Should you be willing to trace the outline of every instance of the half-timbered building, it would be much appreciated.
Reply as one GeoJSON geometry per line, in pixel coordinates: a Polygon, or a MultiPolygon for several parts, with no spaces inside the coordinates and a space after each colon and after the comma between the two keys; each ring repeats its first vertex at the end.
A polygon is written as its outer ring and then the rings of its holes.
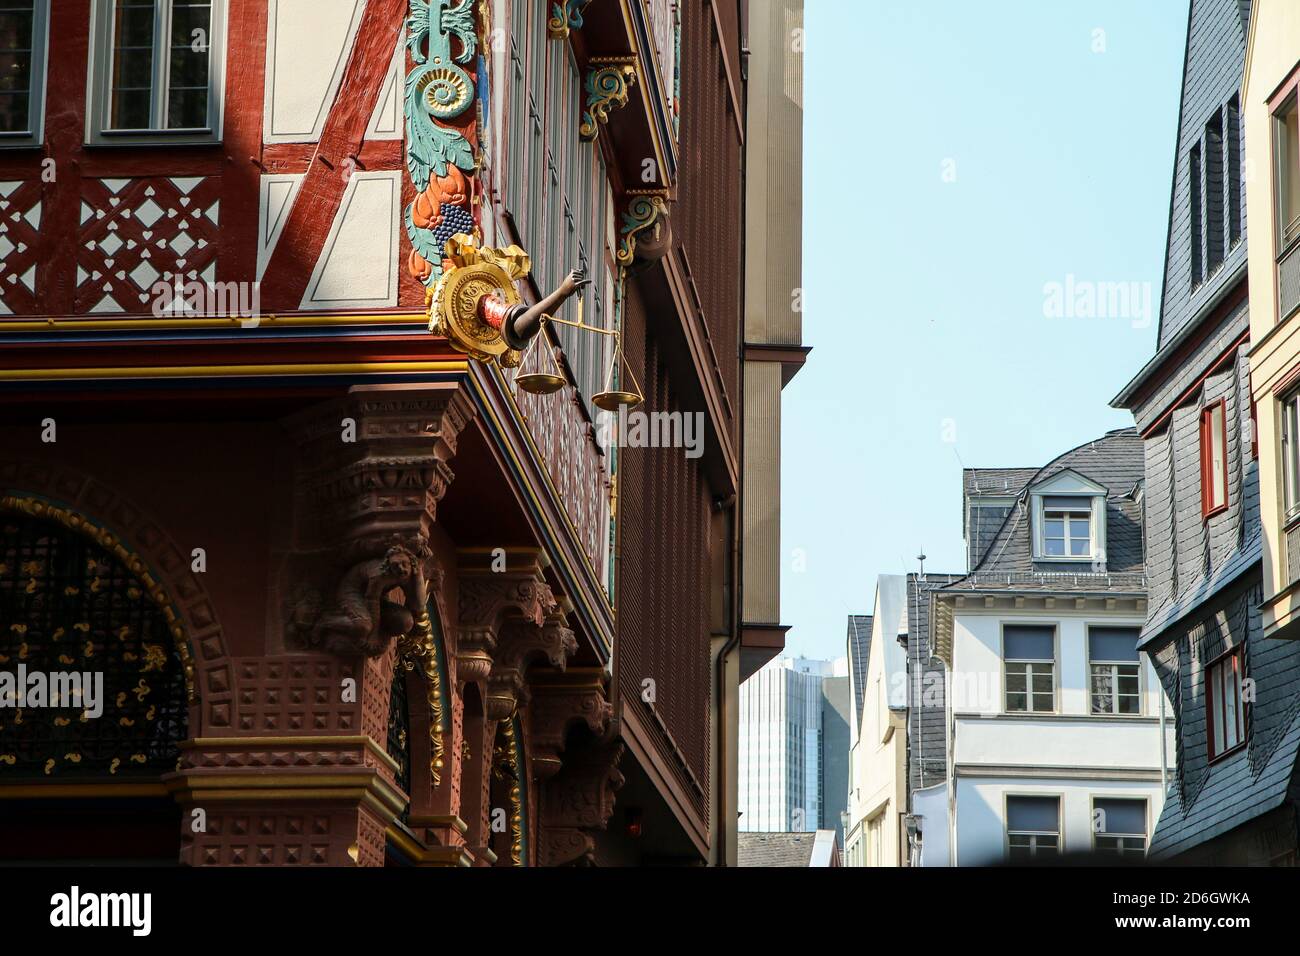
{"type": "MultiPolygon", "coordinates": [[[[528,865],[734,862],[734,743],[727,735],[745,641],[741,633],[742,312],[748,2],[666,0],[22,0],[0,4],[0,674],[0,786],[0,855],[12,858],[180,861],[192,865],[528,865]]],[[[800,65],[787,40],[800,4],[772,2],[753,6],[781,31],[750,58],[790,84],[800,65]]],[[[803,351],[787,347],[756,358],[794,370],[803,351]]]]}

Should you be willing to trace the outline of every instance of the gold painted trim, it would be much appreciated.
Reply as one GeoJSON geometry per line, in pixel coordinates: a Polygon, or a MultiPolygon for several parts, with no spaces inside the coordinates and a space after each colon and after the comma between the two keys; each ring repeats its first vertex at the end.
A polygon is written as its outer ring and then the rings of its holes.
{"type": "Polygon", "coordinates": [[[260,773],[187,770],[168,775],[164,783],[173,795],[184,794],[191,798],[214,802],[244,801],[249,799],[294,801],[303,800],[358,800],[382,816],[394,818],[406,808],[407,800],[373,771],[351,773],[258,774],[260,773]]]}
{"type": "Polygon", "coordinates": [[[69,369],[0,369],[0,381],[66,381],[75,380],[216,377],[255,377],[279,375],[426,373],[465,372],[468,364],[463,360],[437,360],[422,362],[397,362],[311,365],[303,364],[168,366],[114,367],[100,367],[69,369]]]}
{"type": "MultiPolygon", "coordinates": [[[[191,319],[183,322],[154,319],[90,319],[71,317],[49,317],[39,320],[0,320],[0,333],[7,331],[47,331],[53,329],[86,330],[139,330],[144,329],[164,331],[216,328],[231,328],[254,320],[243,317],[209,318],[191,319]]],[[[263,316],[258,318],[258,324],[253,329],[287,326],[328,328],[351,325],[412,325],[427,326],[428,318],[425,313],[405,313],[377,314],[263,316]]]]}
{"type": "Polygon", "coordinates": [[[395,823],[386,827],[386,837],[415,865],[469,867],[473,866],[473,858],[466,847],[450,846],[426,846],[395,823]]]}
{"type": "Polygon", "coordinates": [[[369,735],[323,736],[266,736],[197,738],[184,740],[179,745],[182,750],[239,748],[250,751],[271,748],[288,748],[307,747],[322,749],[362,746],[371,752],[395,773],[400,772],[400,765],[369,735]]]}
{"type": "Polygon", "coordinates": [[[463,836],[468,834],[468,824],[456,814],[447,815],[412,815],[407,821],[409,826],[416,827],[442,828],[447,827],[455,830],[463,836]]]}

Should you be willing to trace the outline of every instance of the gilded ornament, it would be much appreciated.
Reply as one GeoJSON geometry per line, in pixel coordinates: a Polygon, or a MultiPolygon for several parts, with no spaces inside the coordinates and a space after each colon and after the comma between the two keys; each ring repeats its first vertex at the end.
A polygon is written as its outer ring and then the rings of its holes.
{"type": "Polygon", "coordinates": [[[618,263],[626,267],[634,262],[637,248],[638,236],[656,225],[659,220],[667,215],[667,204],[661,194],[635,194],[623,216],[623,223],[620,231],[621,237],[616,256],[618,263]]]}
{"type": "Polygon", "coordinates": [[[610,111],[626,106],[630,88],[636,83],[637,71],[632,58],[593,58],[585,81],[586,107],[583,112],[579,133],[583,141],[591,142],[597,138],[600,125],[608,123],[610,111]]]}

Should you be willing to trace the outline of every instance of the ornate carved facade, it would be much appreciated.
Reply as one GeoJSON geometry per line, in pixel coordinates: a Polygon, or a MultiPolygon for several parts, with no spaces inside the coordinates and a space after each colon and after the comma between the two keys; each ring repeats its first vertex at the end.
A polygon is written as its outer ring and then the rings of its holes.
{"type": "MultiPolygon", "coordinates": [[[[703,785],[712,773],[707,735],[719,732],[708,676],[711,622],[696,611],[718,601],[723,631],[736,622],[727,570],[736,541],[699,536],[700,501],[735,502],[735,403],[720,383],[734,379],[738,354],[712,355],[670,214],[678,193],[678,63],[684,43],[738,72],[739,36],[686,35],[674,0],[621,4],[530,0],[372,0],[325,5],[217,0],[202,59],[211,86],[186,100],[183,151],[165,103],[177,90],[146,89],[136,116],[112,90],[122,55],[101,26],[120,13],[116,0],[37,1],[32,40],[59,68],[32,75],[45,109],[26,151],[0,146],[0,199],[14,215],[0,296],[0,673],[26,663],[106,676],[104,715],[0,707],[0,800],[74,799],[104,839],[91,847],[42,831],[21,851],[31,859],[140,860],[143,851],[113,834],[111,812],[125,799],[150,802],[137,821],[152,837],[150,858],[195,866],[578,865],[709,858],[716,835],[703,785]],[[468,350],[438,313],[470,251],[499,248],[519,266],[482,294],[504,306],[542,309],[571,269],[591,328],[621,335],[618,350],[544,327],[535,349],[468,350]],[[707,409],[707,450],[619,502],[619,469],[643,476],[650,451],[601,446],[592,395],[628,370],[654,384],[649,413],[707,409]],[[682,686],[658,703],[628,694],[662,664],[682,666],[682,686]],[[553,353],[563,387],[550,396],[525,392],[517,376],[553,353]],[[662,653],[647,652],[648,602],[689,610],[655,636],[662,653]],[[679,593],[653,594],[647,565],[675,566],[679,593]],[[625,816],[659,821],[644,835],[621,824],[619,794],[634,794],[625,816]],[[128,150],[99,150],[103,112],[128,150]],[[42,188],[43,159],[57,167],[58,187],[42,188]]],[[[711,322],[738,325],[738,295],[711,322]]],[[[175,12],[162,0],[136,17],[175,12]]]]}

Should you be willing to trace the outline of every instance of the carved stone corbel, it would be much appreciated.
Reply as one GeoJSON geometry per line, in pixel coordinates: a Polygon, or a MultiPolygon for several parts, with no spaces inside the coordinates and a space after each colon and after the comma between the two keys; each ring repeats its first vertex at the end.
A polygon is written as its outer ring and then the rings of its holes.
{"type": "Polygon", "coordinates": [[[289,648],[382,655],[393,639],[409,634],[427,606],[426,582],[434,572],[430,565],[429,532],[436,520],[436,508],[454,476],[449,463],[455,454],[458,435],[473,417],[473,407],[458,385],[356,386],[343,399],[313,409],[285,423],[298,439],[294,539],[297,547],[286,564],[285,638],[289,648]]]}
{"type": "Polygon", "coordinates": [[[549,586],[544,579],[541,553],[535,550],[493,551],[467,550],[460,553],[458,632],[457,637],[457,682],[463,686],[466,682],[487,680],[492,670],[503,625],[509,620],[529,624],[535,629],[541,628],[558,604],[549,586]]]}
{"type": "Polygon", "coordinates": [[[543,784],[540,818],[540,838],[538,842],[538,863],[543,866],[581,865],[593,863],[596,833],[605,830],[614,810],[616,792],[622,787],[625,778],[617,768],[626,747],[621,741],[595,743],[582,749],[579,753],[567,755],[561,772],[543,784]]]}
{"type": "Polygon", "coordinates": [[[608,735],[613,709],[605,691],[606,675],[602,668],[570,668],[565,673],[551,672],[535,677],[530,687],[528,750],[530,765],[538,779],[554,776],[560,771],[568,733],[575,724],[584,724],[595,738],[603,738],[608,735]]]}
{"type": "Polygon", "coordinates": [[[562,672],[569,658],[577,651],[577,641],[562,612],[556,608],[540,627],[526,621],[507,621],[502,628],[488,681],[486,712],[490,720],[505,720],[514,713],[519,704],[528,700],[526,677],[528,665],[540,658],[562,672]]]}

